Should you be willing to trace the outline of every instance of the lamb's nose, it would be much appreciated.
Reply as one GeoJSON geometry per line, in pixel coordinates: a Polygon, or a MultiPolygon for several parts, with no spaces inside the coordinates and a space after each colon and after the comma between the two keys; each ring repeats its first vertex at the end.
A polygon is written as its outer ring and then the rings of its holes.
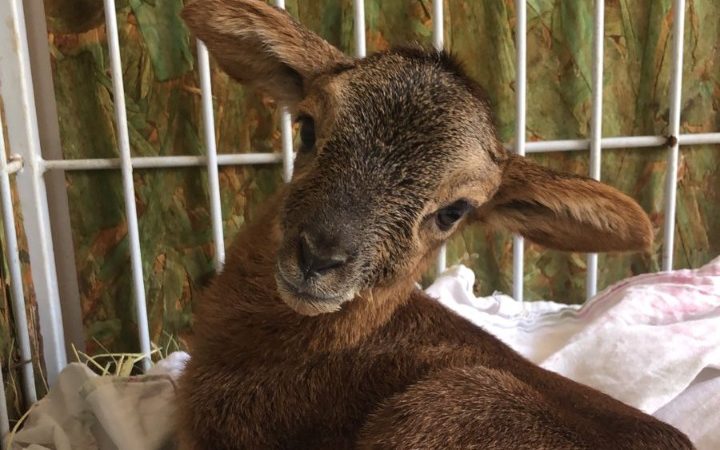
{"type": "Polygon", "coordinates": [[[334,239],[319,231],[304,231],[300,234],[299,251],[299,265],[305,279],[325,274],[334,269],[340,268],[346,263],[350,256],[349,252],[339,243],[333,243],[334,239]]]}

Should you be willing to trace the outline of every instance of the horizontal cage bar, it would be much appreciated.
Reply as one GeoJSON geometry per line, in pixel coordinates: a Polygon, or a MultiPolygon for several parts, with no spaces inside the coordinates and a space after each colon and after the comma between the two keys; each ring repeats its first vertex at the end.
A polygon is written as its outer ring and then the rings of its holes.
{"type": "MultiPolygon", "coordinates": [[[[169,168],[201,167],[207,165],[207,156],[199,155],[157,156],[135,157],[131,158],[132,167],[136,169],[169,168]]],[[[119,158],[91,158],[87,159],[49,160],[42,161],[43,169],[48,170],[64,170],[68,171],[87,170],[98,170],[121,169],[121,162],[119,158]]],[[[666,146],[670,143],[671,139],[665,136],[622,136],[601,138],[601,149],[635,149],[666,146]]],[[[572,151],[587,151],[590,147],[590,139],[569,139],[565,140],[532,141],[525,143],[526,153],[546,153],[572,151]]],[[[242,153],[240,154],[217,154],[217,161],[219,166],[242,165],[260,165],[281,163],[284,155],[273,153],[242,153]]],[[[681,134],[677,139],[679,146],[683,147],[699,145],[720,145],[720,133],[703,133],[681,134]]],[[[14,173],[22,169],[22,162],[17,160],[8,163],[8,169],[10,173],[14,173]]],[[[513,144],[504,144],[506,150],[514,150],[513,144]]]]}

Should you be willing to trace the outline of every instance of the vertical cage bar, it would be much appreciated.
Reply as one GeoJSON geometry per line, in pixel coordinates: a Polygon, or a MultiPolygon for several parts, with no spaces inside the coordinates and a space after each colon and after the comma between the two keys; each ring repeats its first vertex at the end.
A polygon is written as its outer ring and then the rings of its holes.
{"type": "Polygon", "coordinates": [[[287,109],[284,105],[281,110],[281,126],[282,148],[283,179],[286,183],[291,181],[293,172],[294,162],[294,155],[292,137],[292,125],[291,116],[287,109]]]}
{"type": "Polygon", "coordinates": [[[25,298],[23,290],[21,267],[15,224],[11,190],[6,153],[2,120],[0,120],[0,201],[2,209],[2,216],[6,247],[6,254],[10,275],[12,294],[12,305],[15,322],[16,334],[22,366],[22,386],[27,406],[37,401],[31,348],[25,304],[25,298]]]}
{"type": "MultiPolygon", "coordinates": [[[[59,298],[61,306],[66,352],[71,352],[73,348],[85,351],[85,339],[76,262],[65,173],[57,171],[47,173],[47,167],[43,164],[45,172],[44,178],[46,186],[49,221],[51,229],[59,298]]],[[[25,17],[28,47],[33,84],[39,142],[42,159],[63,159],[63,152],[51,64],[44,0],[24,0],[23,4],[25,17]]]]}
{"type": "Polygon", "coordinates": [[[104,0],[105,15],[110,58],[114,101],[115,119],[121,163],[121,171],[127,223],[136,314],[141,352],[147,355],[143,360],[143,367],[146,371],[151,365],[150,353],[151,349],[145,295],[140,246],[138,220],[136,207],[130,144],[126,112],[117,20],[114,0],[104,0]]]}
{"type": "MultiPolygon", "coordinates": [[[[292,178],[294,159],[294,155],[292,137],[292,122],[290,114],[286,106],[281,106],[280,117],[281,138],[282,150],[283,178],[284,182],[290,182],[292,178]]],[[[275,5],[280,8],[285,9],[285,0],[276,0],[275,5]]]]}
{"type": "Polygon", "coordinates": [[[433,0],[432,7],[433,14],[432,19],[432,36],[434,48],[439,51],[443,50],[444,46],[444,0],[433,0]]]}
{"type": "MultiPolygon", "coordinates": [[[[592,106],[589,174],[592,179],[600,180],[601,174],[601,162],[602,150],[601,146],[602,132],[603,88],[604,36],[604,0],[595,0],[593,39],[592,92],[592,106]]],[[[595,252],[587,255],[586,299],[594,296],[597,292],[598,264],[598,256],[595,252]]]]}
{"type": "Polygon", "coordinates": [[[365,21],[365,11],[364,0],[354,0],[354,26],[355,48],[356,56],[362,58],[366,56],[366,44],[365,21]]]}
{"type": "Polygon", "coordinates": [[[214,117],[212,91],[210,65],[208,52],[205,46],[201,41],[197,39],[197,49],[198,67],[202,98],[203,130],[207,155],[208,189],[209,193],[212,230],[215,249],[214,265],[216,272],[221,272],[225,259],[225,249],[222,222],[222,214],[220,192],[214,117]]]}
{"type": "MultiPolygon", "coordinates": [[[[518,155],[525,156],[526,109],[526,21],[526,0],[516,0],[516,117],[516,137],[515,150],[518,155]]],[[[524,286],[523,274],[524,270],[524,238],[516,234],[513,238],[513,283],[512,290],[514,299],[523,302],[524,286]]]]}
{"type": "Polygon", "coordinates": [[[24,170],[15,177],[26,234],[33,237],[27,242],[33,276],[33,284],[37,299],[40,324],[43,341],[43,354],[47,378],[50,385],[54,384],[58,374],[66,364],[62,315],[59,298],[53,246],[47,202],[47,194],[43,176],[43,165],[38,130],[22,0],[0,0],[0,78],[0,92],[4,106],[10,148],[22,156],[25,166],[24,170]]]}
{"type": "Polygon", "coordinates": [[[685,10],[685,0],[674,0],[674,15],[672,53],[672,67],[670,93],[669,135],[671,136],[671,144],[668,150],[665,195],[664,242],[662,261],[662,270],[667,271],[672,270],[673,264],[677,185],[677,175],[679,159],[679,146],[678,139],[680,132],[683,55],[685,10]]]}
{"type": "MultiPolygon", "coordinates": [[[[444,47],[444,29],[443,0],[433,0],[432,7],[433,14],[432,17],[432,39],[434,48],[438,51],[442,51],[444,47]]],[[[439,251],[436,262],[436,271],[438,275],[445,271],[447,264],[447,248],[446,244],[443,244],[439,251]]]]}

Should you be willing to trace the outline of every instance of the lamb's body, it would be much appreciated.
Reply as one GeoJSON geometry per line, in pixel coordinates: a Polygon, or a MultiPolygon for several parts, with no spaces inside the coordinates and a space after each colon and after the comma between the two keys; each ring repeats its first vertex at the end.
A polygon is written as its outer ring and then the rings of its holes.
{"type": "Polygon", "coordinates": [[[532,365],[496,339],[426,297],[413,285],[439,249],[461,225],[479,221],[520,234],[537,243],[567,251],[617,251],[649,248],[653,232],[648,216],[630,197],[591,179],[558,173],[506,152],[496,136],[488,103],[480,89],[448,54],[416,48],[398,48],[357,60],[348,57],[283,13],[260,0],[204,0],[187,3],[183,17],[225,70],[240,82],[258,87],[292,108],[300,124],[300,142],[292,179],[262,216],[239,235],[224,269],[197,305],[191,361],[180,383],[180,433],[184,449],[345,448],[506,448],[510,449],[621,448],[683,449],[692,447],[680,432],[609,397],[532,365]]]}
{"type": "Polygon", "coordinates": [[[225,272],[216,279],[202,300],[196,318],[192,357],[181,384],[181,429],[186,449],[231,449],[290,448],[335,449],[363,447],[388,448],[613,448],[692,448],[685,437],[670,427],[598,392],[534,366],[499,341],[409,285],[382,294],[385,299],[356,300],[334,314],[306,318],[293,312],[278,297],[272,273],[279,234],[268,230],[271,212],[240,235],[225,272]]]}

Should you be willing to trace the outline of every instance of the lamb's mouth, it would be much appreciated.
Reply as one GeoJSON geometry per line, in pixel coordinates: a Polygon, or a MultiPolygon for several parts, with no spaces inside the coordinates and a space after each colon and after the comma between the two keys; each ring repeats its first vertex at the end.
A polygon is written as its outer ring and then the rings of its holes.
{"type": "Polygon", "coordinates": [[[275,276],[278,292],[281,298],[287,305],[300,314],[310,316],[338,311],[342,304],[354,298],[354,294],[351,291],[344,295],[326,295],[311,293],[288,280],[281,269],[277,268],[275,276]]]}

